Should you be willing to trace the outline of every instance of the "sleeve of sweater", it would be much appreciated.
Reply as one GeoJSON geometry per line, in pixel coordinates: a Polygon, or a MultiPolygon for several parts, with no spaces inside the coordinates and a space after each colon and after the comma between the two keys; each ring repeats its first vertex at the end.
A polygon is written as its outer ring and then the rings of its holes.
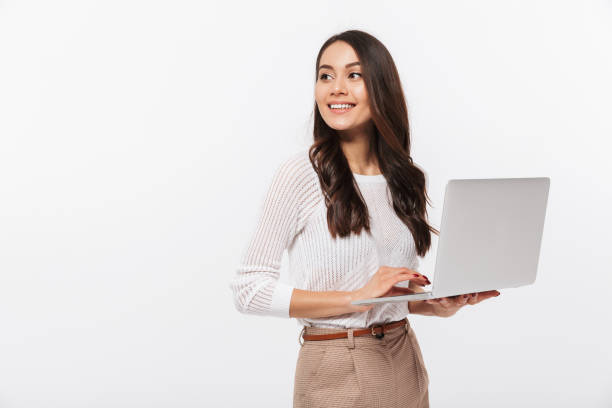
{"type": "Polygon", "coordinates": [[[282,256],[285,250],[290,244],[297,232],[298,221],[300,213],[298,196],[299,173],[293,157],[281,163],[276,169],[259,210],[258,220],[245,249],[236,272],[230,282],[235,306],[241,313],[282,317],[288,318],[291,297],[294,287],[279,281],[282,256]]]}

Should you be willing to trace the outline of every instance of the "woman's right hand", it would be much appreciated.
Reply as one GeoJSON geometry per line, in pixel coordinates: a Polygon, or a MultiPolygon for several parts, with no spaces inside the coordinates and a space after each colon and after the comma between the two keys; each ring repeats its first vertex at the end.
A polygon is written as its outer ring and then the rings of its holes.
{"type": "MultiPolygon", "coordinates": [[[[351,301],[372,298],[390,296],[396,296],[415,293],[413,289],[397,286],[395,286],[396,283],[404,281],[414,281],[417,285],[424,286],[430,284],[428,278],[416,271],[407,268],[399,267],[381,266],[377,271],[363,287],[351,293],[351,301]]],[[[367,305],[354,305],[349,303],[352,312],[361,312],[369,310],[375,306],[375,304],[367,305]]]]}

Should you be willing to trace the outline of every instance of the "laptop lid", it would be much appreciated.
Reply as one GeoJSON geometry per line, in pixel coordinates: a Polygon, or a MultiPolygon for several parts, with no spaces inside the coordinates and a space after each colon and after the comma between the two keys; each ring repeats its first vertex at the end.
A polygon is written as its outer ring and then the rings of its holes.
{"type": "Polygon", "coordinates": [[[535,281],[538,263],[550,182],[548,177],[531,178],[463,179],[450,179],[446,187],[432,290],[434,297],[440,297],[527,285],[535,281]]]}

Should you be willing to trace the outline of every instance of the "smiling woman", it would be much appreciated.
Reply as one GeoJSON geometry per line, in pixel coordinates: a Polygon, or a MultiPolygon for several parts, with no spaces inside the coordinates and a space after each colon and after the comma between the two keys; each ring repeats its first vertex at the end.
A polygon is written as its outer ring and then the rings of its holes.
{"type": "MultiPolygon", "coordinates": [[[[427,221],[425,175],[411,160],[407,109],[398,74],[392,58],[382,43],[364,31],[350,30],[331,37],[322,46],[316,60],[314,95],[314,142],[307,151],[302,151],[284,160],[276,170],[261,209],[259,220],[231,285],[236,308],[243,313],[297,318],[303,327],[300,339],[301,346],[296,367],[293,400],[293,407],[429,407],[428,375],[416,336],[406,316],[411,313],[448,317],[469,302],[464,298],[443,299],[444,303],[419,301],[376,304],[365,306],[351,304],[353,300],[414,293],[430,283],[428,278],[417,271],[420,256],[424,256],[431,246],[431,233],[438,233],[427,221]],[[291,285],[279,281],[281,260],[285,249],[289,252],[291,285]]],[[[468,304],[480,301],[473,297],[468,304]]]]}
{"type": "Polygon", "coordinates": [[[325,60],[317,67],[318,77],[315,87],[315,98],[318,110],[328,124],[335,129],[342,130],[362,128],[371,118],[368,100],[368,94],[361,70],[361,63],[352,47],[344,41],[336,41],[328,46],[324,52],[325,60]],[[345,64],[335,64],[335,61],[351,61],[345,64]]]}
{"type": "Polygon", "coordinates": [[[369,224],[364,215],[366,210],[358,196],[350,193],[355,190],[347,178],[351,172],[359,174],[364,171],[385,175],[393,201],[397,206],[397,214],[408,227],[415,238],[418,255],[424,256],[430,245],[430,232],[439,233],[427,223],[426,208],[425,174],[413,164],[410,154],[410,139],[407,109],[398,73],[392,58],[384,45],[371,35],[357,30],[351,30],[328,39],[322,46],[316,61],[314,129],[314,144],[310,147],[311,160],[318,171],[321,183],[331,206],[345,207],[343,211],[330,212],[330,234],[344,236],[350,231],[360,233],[359,223],[349,227],[350,220],[341,214],[351,214],[350,206],[355,208],[363,220],[361,225],[368,230],[369,224]],[[330,194],[334,188],[340,189],[338,193],[330,194]],[[342,197],[349,197],[349,200],[335,200],[342,197]],[[371,161],[371,170],[366,169],[371,161]]]}

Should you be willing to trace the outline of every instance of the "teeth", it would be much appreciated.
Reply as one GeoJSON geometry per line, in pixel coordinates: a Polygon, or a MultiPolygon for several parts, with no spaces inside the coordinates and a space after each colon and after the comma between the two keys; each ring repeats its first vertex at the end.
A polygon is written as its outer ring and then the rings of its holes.
{"type": "Polygon", "coordinates": [[[330,104],[332,105],[328,105],[333,109],[345,109],[350,108],[356,105],[350,104],[330,104]]]}

